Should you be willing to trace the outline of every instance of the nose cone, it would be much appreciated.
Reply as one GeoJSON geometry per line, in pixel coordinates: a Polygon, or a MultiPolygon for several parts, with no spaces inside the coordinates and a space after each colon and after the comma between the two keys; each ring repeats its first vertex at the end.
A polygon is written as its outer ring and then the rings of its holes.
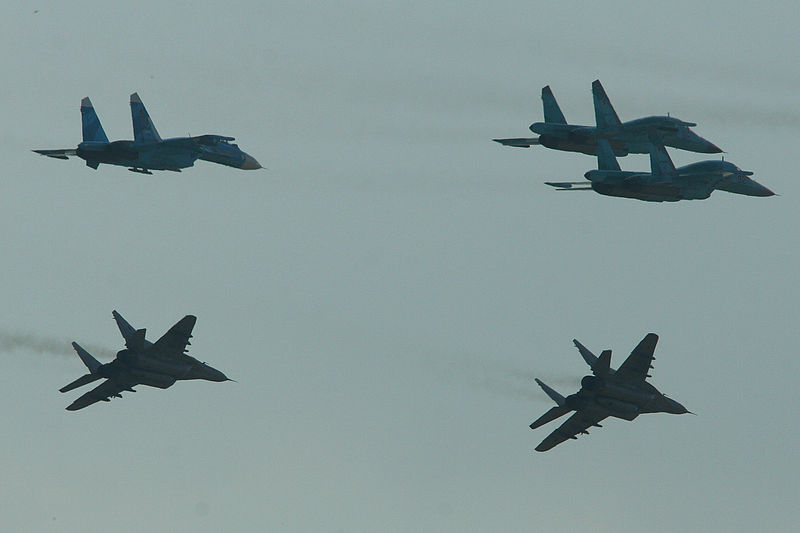
{"type": "Polygon", "coordinates": [[[686,414],[691,412],[678,402],[670,398],[665,397],[666,407],[665,412],[673,414],[686,414]]]}
{"type": "Polygon", "coordinates": [[[724,151],[723,150],[713,143],[709,141],[705,140],[705,145],[702,151],[700,152],[705,153],[721,153],[724,151]]]}
{"type": "Polygon", "coordinates": [[[249,170],[261,169],[262,167],[256,159],[249,155],[245,153],[245,159],[240,168],[242,169],[249,170]]]}
{"type": "Polygon", "coordinates": [[[751,196],[767,197],[775,195],[775,193],[766,187],[750,179],[751,183],[749,186],[751,196]]]}
{"type": "Polygon", "coordinates": [[[220,371],[208,365],[205,365],[206,369],[204,378],[210,381],[219,382],[229,381],[231,380],[220,371]]]}

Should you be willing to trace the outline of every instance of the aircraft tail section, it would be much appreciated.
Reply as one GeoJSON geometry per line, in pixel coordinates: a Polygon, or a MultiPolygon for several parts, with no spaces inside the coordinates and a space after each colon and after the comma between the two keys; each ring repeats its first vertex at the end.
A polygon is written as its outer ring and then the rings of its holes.
{"type": "Polygon", "coordinates": [[[81,102],[82,128],[83,141],[96,142],[103,142],[108,143],[109,141],[89,98],[85,97],[81,102]]]}
{"type": "Polygon", "coordinates": [[[650,154],[651,168],[651,174],[655,177],[660,176],[664,177],[677,175],[675,167],[662,142],[651,136],[650,154]]]}
{"type": "Polygon", "coordinates": [[[593,367],[596,362],[598,358],[589,350],[576,339],[572,339],[574,344],[583,358],[590,367],[593,367]]]}
{"type": "Polygon", "coordinates": [[[597,142],[598,170],[620,171],[621,169],[608,140],[600,138],[597,142]]]}
{"type": "Polygon", "coordinates": [[[155,142],[162,141],[145,107],[137,93],[133,93],[130,97],[130,102],[132,117],[134,136],[135,142],[155,142]]]}
{"type": "Polygon", "coordinates": [[[612,350],[604,350],[601,354],[596,363],[592,367],[593,374],[599,377],[604,377],[610,375],[610,362],[611,358],[612,350]]]}
{"type": "Polygon", "coordinates": [[[565,398],[553,389],[548,386],[536,377],[535,379],[536,383],[541,387],[550,398],[554,400],[556,404],[560,407],[565,405],[565,398]]]}
{"type": "Polygon", "coordinates": [[[544,119],[545,123],[568,124],[551,90],[549,86],[545,86],[542,90],[541,95],[543,103],[544,119]]]}
{"type": "Polygon", "coordinates": [[[599,80],[595,80],[592,84],[592,90],[596,120],[596,125],[599,130],[612,130],[617,128],[622,124],[612,105],[602,85],[599,80]]]}
{"type": "Polygon", "coordinates": [[[95,359],[95,358],[79,345],[75,342],[71,342],[73,347],[82,361],[87,367],[91,374],[95,374],[101,365],[101,363],[95,359]]]}
{"type": "Polygon", "coordinates": [[[136,331],[116,310],[112,311],[112,315],[114,319],[118,326],[119,330],[126,342],[134,336],[136,331]]]}

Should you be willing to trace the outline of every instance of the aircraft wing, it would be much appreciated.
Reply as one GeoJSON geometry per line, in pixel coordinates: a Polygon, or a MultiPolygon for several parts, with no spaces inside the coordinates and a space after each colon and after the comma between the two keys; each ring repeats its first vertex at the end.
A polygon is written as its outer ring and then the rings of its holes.
{"type": "Polygon", "coordinates": [[[190,343],[191,333],[196,321],[196,317],[192,315],[187,315],[178,322],[156,342],[154,343],[153,348],[159,356],[166,358],[179,358],[185,354],[187,347],[190,343]]]}
{"type": "Polygon", "coordinates": [[[70,156],[75,156],[77,151],[76,149],[44,149],[42,150],[32,150],[36,153],[49,157],[66,160],[70,156]]]}
{"type": "Polygon", "coordinates": [[[654,359],[654,352],[658,339],[658,335],[649,332],[640,342],[618,369],[615,374],[616,377],[625,380],[643,382],[649,377],[648,373],[654,359]]]}
{"type": "Polygon", "coordinates": [[[67,410],[74,411],[82,409],[99,401],[110,401],[110,398],[119,395],[123,391],[128,390],[138,383],[132,383],[112,378],[107,380],[97,387],[82,395],[66,408],[67,410]]]}
{"type": "Polygon", "coordinates": [[[587,429],[605,419],[609,415],[599,412],[584,410],[579,410],[569,418],[538,445],[535,449],[541,452],[546,451],[569,439],[577,439],[577,435],[583,433],[588,434],[587,429]]]}

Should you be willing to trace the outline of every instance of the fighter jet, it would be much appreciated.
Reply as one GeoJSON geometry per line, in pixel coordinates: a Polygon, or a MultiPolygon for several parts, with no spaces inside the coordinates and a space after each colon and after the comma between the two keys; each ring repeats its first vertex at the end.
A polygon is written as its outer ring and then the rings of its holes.
{"type": "Polygon", "coordinates": [[[544,182],[560,190],[593,190],[604,195],[631,198],[653,202],[672,202],[681,200],[704,199],[708,198],[714,190],[722,190],[733,193],[751,196],[774,196],[773,192],[751,178],[754,172],[743,170],[728,161],[720,160],[712,160],[693,163],[676,169],[663,145],[659,143],[659,139],[651,137],[650,153],[651,169],[650,173],[644,172],[622,171],[607,140],[598,139],[598,169],[585,172],[584,177],[590,181],[578,182],[544,182]]]}
{"type": "Polygon", "coordinates": [[[217,382],[232,381],[221,372],[185,353],[196,320],[195,316],[187,315],[177,323],[155,343],[145,340],[145,329],[135,330],[117,311],[113,311],[113,316],[126,343],[126,349],[119,351],[113,361],[102,364],[75,342],[71,343],[83,363],[90,369],[88,373],[60,389],[63,393],[104,378],[105,382],[80,397],[65,409],[72,411],[78,410],[100,401],[109,402],[111,398],[120,397],[123,391],[136,392],[132,387],[139,384],[164,389],[169,388],[178,380],[200,379],[217,382]]]}
{"type": "Polygon", "coordinates": [[[664,145],[689,151],[704,153],[716,153],[723,152],[720,148],[693,132],[690,128],[695,127],[697,123],[687,122],[668,116],[652,116],[625,122],[621,122],[599,80],[592,82],[592,89],[596,119],[596,126],[585,126],[568,124],[549,86],[542,88],[542,96],[545,121],[533,123],[529,128],[540,137],[527,138],[492,139],[497,142],[505,145],[517,147],[529,147],[533,145],[541,145],[551,149],[584,153],[590,155],[597,155],[598,138],[607,138],[616,156],[624,156],[630,153],[649,153],[649,136],[655,134],[664,145]]]}
{"type": "Polygon", "coordinates": [[[529,426],[535,429],[572,411],[576,412],[538,445],[536,451],[546,451],[569,439],[577,439],[578,434],[587,434],[590,427],[603,427],[598,423],[610,416],[633,421],[639,414],[663,412],[674,414],[690,413],[683,405],[659,392],[654,386],[646,382],[654,359],[653,355],[658,339],[656,334],[648,333],[616,371],[610,367],[611,350],[604,350],[598,358],[576,340],[572,340],[587,364],[591,367],[593,375],[585,376],[581,382],[581,388],[577,393],[564,397],[538,379],[534,380],[557,405],[548,411],[529,426]]]}
{"type": "Polygon", "coordinates": [[[168,170],[178,172],[183,168],[191,167],[197,159],[208,161],[236,168],[249,170],[262,168],[256,159],[239,149],[238,145],[232,143],[235,138],[211,134],[192,137],[181,137],[162,139],[159,135],[137,93],[133,93],[130,98],[133,126],[134,140],[109,141],[89,98],[83,98],[81,105],[83,141],[74,149],[32,150],[42,155],[58,159],[66,159],[70,156],[77,156],[85,160],[87,166],[96,170],[101,163],[128,167],[129,171],[152,175],[151,170],[168,170]]]}

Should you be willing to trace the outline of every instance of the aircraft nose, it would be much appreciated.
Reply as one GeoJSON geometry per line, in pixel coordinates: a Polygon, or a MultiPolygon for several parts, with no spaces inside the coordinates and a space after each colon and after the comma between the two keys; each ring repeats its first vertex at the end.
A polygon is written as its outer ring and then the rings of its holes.
{"type": "Polygon", "coordinates": [[[683,405],[676,401],[670,398],[665,398],[667,402],[668,408],[667,412],[674,414],[686,414],[691,412],[683,406],[683,405]]]}
{"type": "Polygon", "coordinates": [[[723,150],[713,143],[709,141],[706,141],[706,145],[704,151],[704,153],[721,153],[724,151],[723,150]]]}
{"type": "Polygon", "coordinates": [[[249,155],[245,153],[245,159],[243,163],[240,168],[243,169],[248,170],[261,169],[262,167],[256,159],[249,155]]]}
{"type": "Polygon", "coordinates": [[[775,193],[766,187],[756,182],[751,180],[751,196],[767,197],[775,195],[775,193]]]}

